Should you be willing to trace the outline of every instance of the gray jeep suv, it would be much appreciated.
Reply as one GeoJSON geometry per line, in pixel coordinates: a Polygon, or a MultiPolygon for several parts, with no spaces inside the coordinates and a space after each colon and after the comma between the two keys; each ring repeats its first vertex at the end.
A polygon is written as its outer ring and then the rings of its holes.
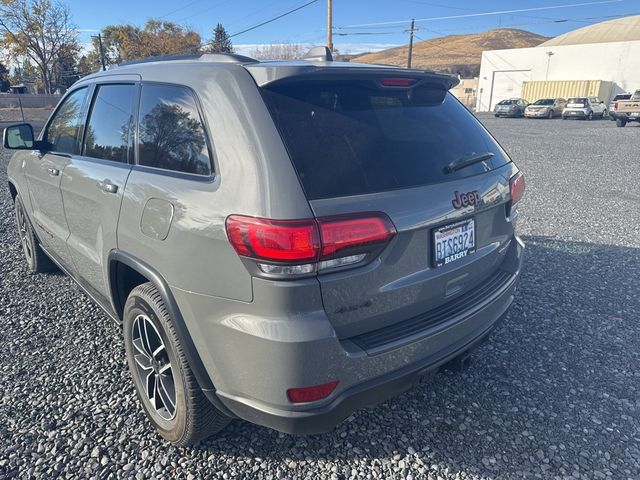
{"type": "Polygon", "coordinates": [[[142,407],[160,435],[179,446],[192,443],[222,429],[231,418],[240,418],[285,432],[310,434],[329,430],[355,410],[390,398],[446,364],[465,366],[470,351],[491,332],[513,302],[524,246],[515,234],[516,204],[524,193],[524,177],[482,125],[448,91],[458,79],[429,71],[334,62],[323,49],[319,59],[290,62],[259,62],[241,56],[210,55],[156,59],[121,66],[83,78],[69,89],[36,139],[28,123],[5,129],[4,147],[18,150],[8,165],[8,177],[24,252],[32,272],[43,272],[56,265],[74,279],[122,328],[129,367],[142,407]]]}

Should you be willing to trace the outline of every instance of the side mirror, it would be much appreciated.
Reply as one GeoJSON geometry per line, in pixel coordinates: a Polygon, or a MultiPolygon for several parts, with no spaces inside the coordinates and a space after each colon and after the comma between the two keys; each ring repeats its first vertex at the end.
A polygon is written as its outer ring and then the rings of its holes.
{"type": "Polygon", "coordinates": [[[37,142],[34,139],[33,127],[29,124],[25,123],[10,126],[5,128],[3,136],[3,144],[5,149],[22,150],[32,150],[38,148],[37,142]]]}

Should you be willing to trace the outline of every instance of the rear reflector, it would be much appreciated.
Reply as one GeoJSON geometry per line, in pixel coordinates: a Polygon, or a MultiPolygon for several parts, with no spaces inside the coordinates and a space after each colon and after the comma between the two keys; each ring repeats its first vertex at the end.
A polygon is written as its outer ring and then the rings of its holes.
{"type": "Polygon", "coordinates": [[[510,179],[510,190],[511,204],[514,205],[521,200],[524,195],[525,189],[525,179],[524,175],[520,172],[519,172],[510,179]]]}
{"type": "Polygon", "coordinates": [[[299,403],[315,401],[328,397],[335,389],[339,382],[338,380],[337,380],[320,385],[297,388],[291,388],[287,390],[287,395],[290,401],[294,403],[299,403]]]}
{"type": "Polygon", "coordinates": [[[406,78],[385,78],[380,81],[382,86],[393,87],[408,87],[416,83],[416,79],[406,78]]]}
{"type": "MultiPolygon", "coordinates": [[[[363,253],[369,253],[372,246],[378,246],[387,242],[395,235],[396,230],[390,219],[380,211],[299,220],[275,220],[237,215],[230,215],[225,222],[229,240],[239,255],[255,259],[289,264],[322,262],[334,258],[339,255],[350,258],[348,262],[333,262],[331,266],[340,266],[364,259],[363,253]]],[[[266,264],[259,267],[266,273],[278,273],[266,264]]]]}

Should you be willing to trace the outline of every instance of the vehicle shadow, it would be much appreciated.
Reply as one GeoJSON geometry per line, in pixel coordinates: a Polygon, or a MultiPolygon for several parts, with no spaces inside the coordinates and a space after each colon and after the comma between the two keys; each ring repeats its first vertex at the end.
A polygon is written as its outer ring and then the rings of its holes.
{"type": "Polygon", "coordinates": [[[637,435],[639,428],[640,362],[640,297],[639,293],[640,249],[561,240],[545,237],[527,236],[525,268],[516,299],[507,320],[475,354],[471,368],[463,374],[440,373],[433,382],[421,385],[373,409],[358,411],[329,434],[309,436],[291,436],[236,420],[221,434],[195,447],[205,457],[218,454],[235,455],[241,469],[242,459],[258,457],[292,474],[309,462],[327,462],[341,478],[349,478],[352,467],[366,472],[373,468],[386,472],[385,478],[405,478],[409,472],[417,479],[434,465],[449,472],[483,473],[491,478],[520,478],[533,473],[547,477],[570,475],[577,471],[591,478],[595,471],[611,472],[615,479],[640,474],[637,435]],[[401,458],[407,470],[393,470],[390,461],[395,457],[395,467],[401,458]]]}

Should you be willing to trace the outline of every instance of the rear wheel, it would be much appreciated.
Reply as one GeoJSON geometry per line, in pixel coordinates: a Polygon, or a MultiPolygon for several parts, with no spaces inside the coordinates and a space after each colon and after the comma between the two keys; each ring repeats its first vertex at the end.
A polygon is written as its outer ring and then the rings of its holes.
{"type": "Polygon", "coordinates": [[[230,419],[209,402],[200,388],[190,368],[171,319],[160,294],[151,283],[145,283],[133,289],[125,303],[123,328],[127,359],[139,400],[149,419],[161,436],[175,445],[184,446],[195,443],[221,430],[229,423],[230,419]]]}
{"type": "Polygon", "coordinates": [[[602,114],[601,118],[604,119],[608,116],[608,113],[606,109],[605,109],[602,114]]]}
{"type": "Polygon", "coordinates": [[[566,120],[568,118],[564,115],[561,116],[562,120],[566,120]]]}
{"type": "Polygon", "coordinates": [[[499,116],[498,114],[494,114],[494,115],[497,119],[499,116]]]}
{"type": "Polygon", "coordinates": [[[16,221],[18,232],[24,255],[30,270],[35,273],[43,273],[55,270],[56,266],[43,250],[38,241],[19,194],[15,199],[15,207],[16,221]]]}
{"type": "Polygon", "coordinates": [[[616,126],[619,127],[625,127],[627,122],[626,121],[626,120],[618,118],[617,120],[616,118],[616,126]]]}
{"type": "Polygon", "coordinates": [[[590,120],[589,121],[593,120],[593,113],[591,110],[586,117],[586,120],[590,120]]]}
{"type": "Polygon", "coordinates": [[[550,120],[551,119],[554,117],[554,111],[552,110],[550,110],[547,116],[550,120]]]}

